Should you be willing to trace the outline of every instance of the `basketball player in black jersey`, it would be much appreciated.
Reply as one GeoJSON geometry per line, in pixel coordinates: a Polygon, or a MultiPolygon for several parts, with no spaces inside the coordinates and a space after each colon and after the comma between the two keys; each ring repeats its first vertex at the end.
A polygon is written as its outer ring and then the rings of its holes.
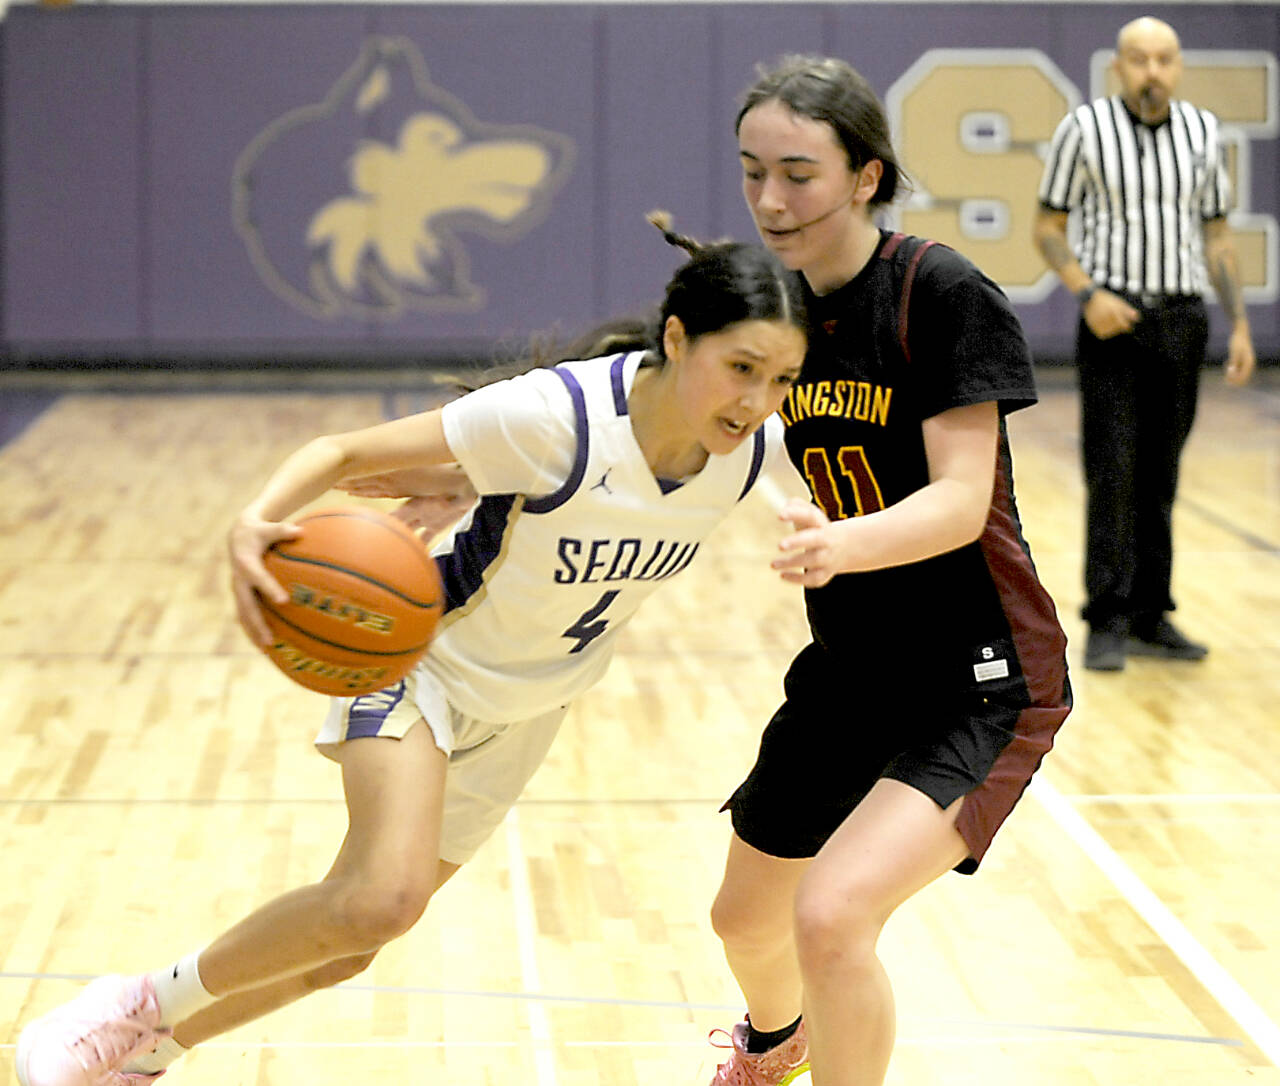
{"type": "Polygon", "coordinates": [[[789,456],[809,484],[813,503],[793,502],[782,511],[793,528],[774,564],[786,580],[804,586],[812,638],[784,679],[785,699],[764,732],[756,765],[727,803],[735,830],[712,920],[746,1000],[748,1018],[733,1029],[713,1086],[774,1086],[811,1062],[813,1086],[869,1086],[883,1082],[894,1042],[894,1001],[875,947],[883,925],[898,905],[952,868],[971,874],[1047,752],[1071,705],[1063,633],[1030,559],[1015,506],[1004,416],[1036,401],[1031,359],[1019,322],[1002,292],[962,255],[942,246],[880,230],[872,214],[893,199],[902,179],[882,106],[861,76],[839,60],[790,56],[762,75],[745,97],[737,124],[745,197],[764,243],[807,281],[814,334],[800,379],[781,407],[789,456]]]}

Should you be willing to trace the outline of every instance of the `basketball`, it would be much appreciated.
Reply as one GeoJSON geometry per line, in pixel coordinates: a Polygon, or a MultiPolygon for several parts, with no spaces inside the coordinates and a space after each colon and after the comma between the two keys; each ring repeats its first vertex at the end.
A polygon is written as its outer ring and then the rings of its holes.
{"type": "Polygon", "coordinates": [[[281,672],[310,691],[349,698],[384,688],[403,678],[426,652],[444,608],[443,591],[434,559],[411,529],[396,518],[370,507],[346,507],[312,512],[294,521],[303,532],[298,538],[276,543],[264,554],[264,566],[290,596],[282,606],[260,598],[261,609],[274,638],[265,653],[281,672]]]}

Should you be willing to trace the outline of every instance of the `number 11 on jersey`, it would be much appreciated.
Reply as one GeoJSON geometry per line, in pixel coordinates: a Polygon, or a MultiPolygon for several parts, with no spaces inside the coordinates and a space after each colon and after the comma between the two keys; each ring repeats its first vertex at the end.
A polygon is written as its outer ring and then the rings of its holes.
{"type": "Polygon", "coordinates": [[[803,461],[806,478],[817,503],[831,521],[882,510],[885,504],[877,481],[867,462],[864,446],[845,446],[838,449],[837,460],[840,471],[839,475],[834,471],[825,448],[810,448],[804,453],[803,461]],[[846,503],[843,493],[848,493],[852,502],[846,503]],[[854,511],[847,511],[850,503],[854,511]]]}

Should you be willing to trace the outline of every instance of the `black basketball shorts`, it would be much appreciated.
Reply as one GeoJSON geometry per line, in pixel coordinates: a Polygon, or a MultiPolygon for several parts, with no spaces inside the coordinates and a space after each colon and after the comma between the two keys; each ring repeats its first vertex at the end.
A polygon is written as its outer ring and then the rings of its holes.
{"type": "Polygon", "coordinates": [[[940,692],[934,675],[889,675],[880,670],[837,664],[815,644],[799,653],[783,681],[786,699],[765,728],[755,765],[723,807],[731,812],[733,828],[742,840],[761,852],[780,858],[812,858],[880,778],[892,778],[912,786],[945,809],[984,781],[996,760],[1014,739],[1014,727],[1026,704],[1006,705],[971,686],[940,692]]]}

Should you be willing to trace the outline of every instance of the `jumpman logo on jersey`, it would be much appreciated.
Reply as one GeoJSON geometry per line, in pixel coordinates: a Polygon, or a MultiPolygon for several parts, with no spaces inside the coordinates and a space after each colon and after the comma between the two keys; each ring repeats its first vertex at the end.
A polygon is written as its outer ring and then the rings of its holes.
{"type": "Polygon", "coordinates": [[[612,470],[611,466],[602,476],[600,480],[595,485],[590,488],[593,490],[598,489],[602,489],[608,494],[612,495],[612,491],[607,482],[608,476],[612,470]]]}

